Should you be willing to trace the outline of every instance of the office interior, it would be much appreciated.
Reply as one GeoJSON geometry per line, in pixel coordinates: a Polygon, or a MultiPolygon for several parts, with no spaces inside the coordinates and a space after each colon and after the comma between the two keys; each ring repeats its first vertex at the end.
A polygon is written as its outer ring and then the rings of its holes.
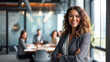
{"type": "MultiPolygon", "coordinates": [[[[36,30],[39,29],[41,29],[42,33],[43,34],[45,38],[43,39],[46,41],[51,42],[51,33],[53,30],[57,30],[58,32],[63,29],[62,25],[63,25],[64,16],[66,12],[67,9],[72,6],[79,6],[83,8],[87,13],[89,16],[91,20],[91,28],[93,31],[93,36],[92,36],[90,48],[87,56],[88,60],[88,62],[110,62],[110,42],[109,43],[110,39],[110,27],[109,29],[110,23],[110,7],[109,9],[110,4],[110,0],[9,0],[0,0],[0,56],[3,55],[10,55],[11,52],[15,52],[14,48],[13,47],[15,44],[17,47],[18,43],[18,39],[20,35],[21,30],[25,29],[27,31],[27,35],[28,34],[26,43],[28,44],[32,44],[34,34],[36,34],[36,30]]],[[[7,62],[9,61],[11,60],[7,60],[7,62]]],[[[0,58],[2,58],[1,56],[0,58]]],[[[5,61],[4,59],[3,61],[5,61]]]]}

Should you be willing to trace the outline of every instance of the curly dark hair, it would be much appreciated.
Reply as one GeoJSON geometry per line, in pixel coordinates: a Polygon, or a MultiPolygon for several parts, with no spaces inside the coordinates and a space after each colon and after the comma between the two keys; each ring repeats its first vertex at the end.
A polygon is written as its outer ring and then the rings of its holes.
{"type": "Polygon", "coordinates": [[[78,12],[80,19],[79,25],[77,26],[75,34],[76,37],[80,37],[81,34],[86,33],[91,33],[90,23],[90,19],[86,12],[80,7],[78,6],[72,6],[74,7],[70,7],[67,11],[64,17],[63,24],[63,31],[62,36],[63,36],[67,34],[72,32],[72,28],[70,24],[69,23],[68,19],[69,13],[71,10],[76,10],[78,12]]]}

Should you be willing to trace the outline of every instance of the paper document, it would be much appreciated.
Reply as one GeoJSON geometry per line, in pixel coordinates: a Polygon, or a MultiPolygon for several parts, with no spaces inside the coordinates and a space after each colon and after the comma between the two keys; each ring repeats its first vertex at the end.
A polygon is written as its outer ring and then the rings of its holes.
{"type": "Polygon", "coordinates": [[[27,49],[29,48],[25,49],[23,50],[25,51],[33,51],[33,49],[27,49]]]}
{"type": "Polygon", "coordinates": [[[35,49],[37,47],[35,46],[32,46],[28,47],[28,49],[35,49]]]}
{"type": "Polygon", "coordinates": [[[30,45],[28,48],[29,49],[35,49],[37,47],[35,45],[31,44],[30,45]]]}
{"type": "Polygon", "coordinates": [[[43,46],[52,46],[50,44],[46,44],[43,46]]]}

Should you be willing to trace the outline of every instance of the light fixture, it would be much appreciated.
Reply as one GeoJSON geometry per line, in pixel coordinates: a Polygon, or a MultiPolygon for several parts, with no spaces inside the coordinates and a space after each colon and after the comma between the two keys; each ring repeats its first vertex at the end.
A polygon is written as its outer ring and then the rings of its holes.
{"type": "Polygon", "coordinates": [[[14,24],[12,28],[14,31],[18,31],[20,29],[20,25],[18,24],[14,24]]]}
{"type": "Polygon", "coordinates": [[[48,19],[48,17],[49,19],[51,15],[55,13],[51,10],[53,9],[51,7],[50,10],[46,17],[45,16],[44,21],[45,23],[48,19]]]}

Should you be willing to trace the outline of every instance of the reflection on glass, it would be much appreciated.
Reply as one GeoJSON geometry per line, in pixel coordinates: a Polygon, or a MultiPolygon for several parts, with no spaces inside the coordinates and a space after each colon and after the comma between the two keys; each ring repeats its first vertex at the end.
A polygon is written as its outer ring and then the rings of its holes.
{"type": "Polygon", "coordinates": [[[106,53],[103,51],[99,51],[101,50],[94,49],[94,59],[98,61],[99,62],[106,62],[105,58],[106,60],[106,53]]]}
{"type": "Polygon", "coordinates": [[[95,42],[94,41],[95,45],[100,47],[105,48],[106,47],[105,43],[106,45],[105,39],[106,41],[106,1],[104,0],[94,0],[94,28],[95,42]]]}

